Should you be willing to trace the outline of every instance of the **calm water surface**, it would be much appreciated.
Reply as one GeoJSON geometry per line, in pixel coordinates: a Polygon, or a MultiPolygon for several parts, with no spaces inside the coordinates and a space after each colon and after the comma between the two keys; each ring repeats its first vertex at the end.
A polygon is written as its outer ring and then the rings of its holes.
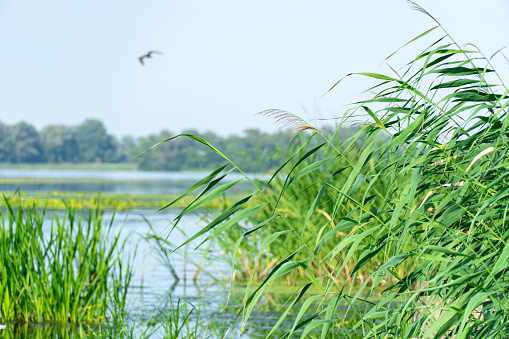
{"type": "MultiPolygon", "coordinates": [[[[182,193],[193,184],[206,176],[210,172],[155,172],[133,171],[87,171],[65,170],[12,170],[0,169],[0,179],[8,182],[0,182],[0,191],[14,191],[18,188],[22,191],[32,193],[60,191],[65,192],[94,192],[136,194],[178,194],[182,193]]],[[[239,193],[248,190],[252,187],[247,180],[243,181],[234,187],[233,193],[239,193]]],[[[240,173],[230,173],[223,181],[228,182],[244,178],[240,173]]],[[[259,174],[248,173],[247,175],[252,179],[264,177],[259,174]]]]}
{"type": "MultiPolygon", "coordinates": [[[[244,293],[243,287],[236,286],[230,295],[230,286],[225,277],[231,277],[230,264],[224,260],[222,252],[207,244],[201,249],[194,252],[194,248],[204,239],[199,239],[171,255],[170,260],[180,281],[175,280],[169,269],[162,264],[157,247],[143,239],[147,234],[152,233],[166,238],[173,219],[178,215],[178,211],[171,210],[154,215],[148,215],[153,211],[137,211],[117,212],[114,219],[114,232],[119,232],[122,239],[128,239],[124,257],[133,261],[133,277],[129,292],[129,317],[138,321],[149,318],[158,311],[169,310],[169,302],[177,303],[180,298],[200,308],[200,323],[212,325],[219,337],[226,333],[242,304],[244,293]],[[149,219],[152,230],[144,219],[144,216],[149,219]]],[[[181,193],[208,174],[192,172],[162,172],[39,170],[0,170],[0,179],[8,179],[6,183],[0,183],[0,191],[12,192],[18,189],[30,193],[59,191],[70,192],[99,192],[137,194],[181,193]]],[[[227,338],[253,338],[264,337],[263,333],[276,321],[280,311],[279,303],[272,299],[260,303],[260,308],[254,311],[247,334],[238,335],[238,326],[229,330],[227,338]]],[[[188,215],[179,224],[181,230],[174,230],[166,241],[173,245],[179,245],[205,225],[197,215],[188,215]]],[[[26,329],[26,337],[51,335],[56,329],[37,325],[26,329]]],[[[243,178],[239,173],[233,173],[223,180],[227,182],[243,178]]],[[[238,191],[250,190],[250,185],[240,183],[238,191]]],[[[51,216],[47,215],[45,226],[49,232],[51,225],[51,216]]],[[[162,333],[155,333],[151,338],[157,339],[163,337],[162,333]]],[[[112,213],[104,213],[105,222],[112,217],[112,213]]],[[[5,334],[13,331],[0,331],[0,338],[5,334]]],[[[251,179],[260,175],[250,175],[251,179]]]]}
{"type": "MultiPolygon", "coordinates": [[[[242,304],[244,293],[242,286],[235,286],[230,295],[230,286],[225,277],[231,277],[231,269],[219,249],[206,245],[198,251],[193,250],[203,239],[199,239],[171,255],[170,260],[179,279],[178,283],[169,271],[161,262],[157,248],[144,240],[145,236],[152,232],[167,239],[170,244],[179,245],[206,224],[196,215],[188,215],[180,222],[181,231],[175,230],[168,236],[169,226],[179,212],[170,210],[156,215],[149,215],[150,211],[139,211],[117,212],[114,222],[114,232],[120,232],[122,239],[128,239],[125,254],[126,259],[132,259],[134,252],[133,269],[134,274],[129,291],[129,314],[132,319],[147,319],[159,310],[168,310],[170,302],[176,303],[179,298],[200,307],[200,323],[212,325],[216,337],[222,337],[228,330],[242,304]],[[147,217],[152,226],[152,230],[143,217],[147,217]],[[198,278],[193,282],[194,275],[198,278]]],[[[205,176],[205,173],[176,172],[78,171],[18,170],[0,170],[0,179],[31,179],[29,183],[20,182],[0,183],[0,191],[14,191],[19,187],[22,191],[37,192],[67,191],[72,192],[102,192],[138,194],[181,193],[191,185],[205,176]],[[50,182],[46,179],[59,179],[50,182]],[[83,181],[92,178],[91,182],[83,181]]],[[[250,317],[247,333],[239,336],[238,325],[229,330],[227,338],[264,338],[283,311],[282,305],[290,295],[288,290],[277,291],[273,289],[270,295],[264,296],[250,317]]],[[[232,181],[242,177],[238,174],[233,174],[225,179],[232,181]]],[[[283,328],[290,329],[294,322],[287,321],[282,324],[283,328]]],[[[52,218],[48,216],[45,225],[49,230],[52,218]]],[[[45,337],[45,330],[39,327],[36,332],[43,331],[39,336],[45,337]]],[[[162,338],[162,333],[155,333],[151,338],[162,338]]],[[[247,190],[251,187],[246,184],[239,189],[247,190]]],[[[110,219],[113,215],[106,213],[104,219],[110,219]]]]}
{"type": "MultiPolygon", "coordinates": [[[[170,258],[180,280],[176,282],[172,275],[161,263],[157,249],[142,239],[145,235],[152,232],[163,237],[168,236],[169,226],[179,212],[171,211],[147,217],[153,228],[152,230],[141,216],[149,213],[142,211],[117,214],[115,218],[116,231],[120,232],[124,239],[128,237],[127,255],[131,254],[137,246],[137,255],[134,261],[134,274],[130,290],[131,316],[148,318],[158,310],[167,310],[171,295],[174,305],[180,298],[200,307],[200,323],[211,325],[215,330],[214,338],[221,338],[228,332],[227,338],[265,338],[279,318],[288,306],[287,301],[293,299],[292,293],[296,289],[282,288],[272,288],[270,292],[261,297],[250,317],[244,335],[239,335],[239,320],[233,325],[237,312],[241,309],[245,291],[245,286],[233,286],[230,294],[230,283],[224,279],[231,276],[231,267],[217,247],[205,247],[195,251],[194,249],[205,237],[198,238],[187,246],[176,252],[170,258]],[[194,283],[193,278],[198,270],[198,266],[202,267],[194,283]]],[[[168,238],[168,242],[173,246],[182,244],[188,236],[193,234],[207,224],[197,216],[191,215],[179,223],[183,231],[173,231],[168,238]]],[[[285,331],[291,330],[299,309],[300,303],[280,326],[285,331]]],[[[346,315],[348,305],[338,306],[338,312],[346,315]]],[[[157,333],[150,338],[162,338],[162,333],[157,333]]],[[[107,221],[112,215],[105,215],[107,221]]]]}
{"type": "MultiPolygon", "coordinates": [[[[125,258],[132,260],[132,255],[136,252],[133,262],[133,277],[129,291],[129,317],[135,321],[146,320],[156,312],[169,310],[171,301],[174,306],[180,298],[200,308],[200,324],[206,324],[214,327],[214,338],[221,338],[228,331],[228,338],[264,338],[283,311],[281,304],[289,295],[289,291],[281,291],[268,298],[263,297],[250,318],[248,329],[245,334],[239,336],[239,324],[229,329],[242,305],[245,290],[243,286],[235,286],[230,295],[230,285],[225,277],[231,277],[231,269],[229,264],[223,257],[218,248],[205,246],[197,251],[193,250],[205,237],[199,238],[171,255],[170,260],[180,281],[177,281],[161,261],[157,248],[144,240],[144,236],[150,233],[166,237],[173,219],[177,216],[179,212],[171,211],[149,216],[149,211],[133,211],[115,214],[113,232],[119,232],[122,240],[126,239],[125,258]],[[142,216],[146,216],[153,228],[151,228],[142,216]],[[192,281],[198,271],[197,279],[192,281]]],[[[189,215],[180,222],[181,231],[175,230],[169,236],[167,241],[173,246],[182,244],[188,236],[194,234],[205,224],[197,215],[189,215]]],[[[107,224],[113,215],[106,213],[103,220],[107,224]]],[[[163,338],[163,333],[155,333],[151,338],[156,339],[163,338]]],[[[289,329],[294,324],[287,321],[284,325],[289,329]]],[[[49,232],[51,219],[48,218],[46,225],[49,232]]]]}

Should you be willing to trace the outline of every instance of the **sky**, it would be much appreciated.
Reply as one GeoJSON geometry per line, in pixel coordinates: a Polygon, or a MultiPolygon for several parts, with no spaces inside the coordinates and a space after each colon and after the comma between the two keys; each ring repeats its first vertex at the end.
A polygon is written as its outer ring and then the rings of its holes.
{"type": "MultiPolygon", "coordinates": [[[[359,99],[359,93],[373,83],[366,79],[352,78],[322,97],[335,82],[350,72],[391,72],[383,59],[408,41],[436,24],[429,17],[411,9],[404,0],[163,0],[89,0],[85,1],[51,0],[44,1],[0,0],[0,122],[11,124],[25,120],[39,129],[50,124],[78,125],[89,117],[103,121],[109,132],[119,137],[125,135],[142,136],[165,129],[175,132],[193,128],[202,131],[211,130],[222,135],[239,134],[247,127],[273,131],[278,128],[271,120],[255,113],[272,108],[283,109],[300,116],[315,125],[325,124],[344,113],[347,104],[359,99]],[[162,51],[163,55],[155,55],[142,66],[137,58],[150,50],[162,51]]],[[[422,0],[417,2],[435,17],[459,44],[474,43],[488,56],[509,43],[509,0],[422,0]]],[[[396,68],[419,52],[418,47],[407,47],[390,64],[396,68]]],[[[507,78],[509,67],[501,56],[494,58],[495,67],[507,78]]]]}

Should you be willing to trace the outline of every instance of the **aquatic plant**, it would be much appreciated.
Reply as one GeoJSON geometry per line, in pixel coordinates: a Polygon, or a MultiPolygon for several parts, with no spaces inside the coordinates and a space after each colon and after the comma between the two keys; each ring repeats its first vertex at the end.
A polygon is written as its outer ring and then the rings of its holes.
{"type": "Polygon", "coordinates": [[[208,334],[207,324],[201,321],[201,313],[200,306],[196,307],[191,303],[179,298],[177,299],[168,294],[164,299],[164,303],[157,306],[157,310],[153,311],[147,315],[146,311],[138,313],[136,318],[131,315],[130,319],[120,318],[120,322],[113,319],[108,324],[108,326],[99,327],[94,331],[88,332],[87,335],[92,338],[125,339],[125,338],[140,339],[158,338],[179,339],[186,339],[211,338],[212,336],[208,334]]]}
{"type": "Polygon", "coordinates": [[[161,328],[164,338],[204,338],[209,337],[204,333],[203,324],[200,324],[200,309],[188,302],[183,301],[182,299],[178,299],[176,303],[174,303],[172,298],[170,298],[168,303],[169,309],[160,309],[158,313],[158,317],[156,318],[156,322],[161,328]]]}
{"type": "Polygon", "coordinates": [[[110,312],[121,318],[125,312],[127,290],[131,277],[130,263],[120,257],[124,244],[118,234],[111,234],[113,218],[105,224],[101,210],[80,211],[69,207],[63,214],[51,214],[43,207],[35,204],[25,209],[11,204],[4,195],[6,210],[0,211],[0,320],[5,321],[27,322],[94,323],[103,323],[110,312]]]}
{"type": "MultiPolygon", "coordinates": [[[[59,210],[64,211],[71,207],[77,209],[98,209],[112,211],[138,210],[147,209],[156,209],[165,204],[169,199],[179,197],[175,194],[127,194],[96,192],[64,192],[60,191],[35,193],[29,193],[21,191],[14,194],[10,192],[4,192],[8,197],[9,203],[27,208],[36,204],[42,204],[53,210],[59,210]]],[[[192,198],[182,199],[174,208],[183,208],[192,201],[192,198]]],[[[213,201],[203,207],[212,209],[221,207],[223,205],[215,201],[213,201]]],[[[6,208],[5,200],[0,200],[0,208],[6,208]]],[[[238,197],[237,192],[233,197],[228,200],[238,197]]]]}
{"type": "MultiPolygon", "coordinates": [[[[371,98],[356,103],[340,120],[345,125],[361,112],[369,119],[356,134],[340,145],[326,139],[319,144],[287,160],[264,186],[252,181],[256,191],[223,210],[211,222],[182,245],[206,235],[202,243],[221,236],[247,219],[256,222],[240,233],[232,250],[235,256],[244,239],[256,233],[263,234],[258,256],[275,244],[286,242],[290,235],[296,239],[255,290],[247,292],[243,307],[238,314],[242,332],[255,304],[272,283],[293,274],[301,275],[305,280],[297,284],[294,298],[272,329],[276,331],[294,305],[301,303],[299,314],[285,337],[305,337],[319,328],[321,337],[406,338],[499,338],[509,336],[509,283],[508,170],[509,92],[487,58],[472,44],[460,47],[439,23],[404,46],[443,32],[402,69],[391,69],[394,75],[374,73],[351,73],[331,87],[333,91],[348,77],[359,76],[379,81],[366,92],[374,94],[371,98]],[[297,183],[303,178],[310,178],[312,184],[319,188],[311,200],[297,183]],[[299,212],[294,216],[281,208],[285,195],[291,195],[299,212]],[[273,232],[270,228],[277,218],[287,228],[273,232]],[[345,314],[357,316],[358,321],[347,323],[345,314]],[[324,203],[328,204],[327,217],[318,210],[324,203]],[[321,149],[328,149],[324,157],[312,158],[321,149]],[[326,218],[322,223],[310,222],[320,214],[326,218]],[[271,189],[272,181],[282,181],[277,190],[271,189]],[[264,202],[248,207],[247,203],[257,199],[264,202]],[[334,179],[340,172],[344,176],[338,183],[334,179]],[[364,276],[361,285],[357,280],[362,271],[364,276]],[[309,158],[311,163],[299,167],[309,158]],[[339,311],[346,303],[347,311],[339,311]]],[[[220,186],[224,166],[203,179],[182,196],[204,189],[182,213],[181,217],[201,203],[216,198],[236,182],[220,186]]],[[[241,167],[204,139],[182,134],[208,146],[243,174],[241,167]]],[[[410,1],[413,8],[435,19],[421,7],[410,1]]],[[[300,126],[296,131],[313,129],[300,126]]]]}

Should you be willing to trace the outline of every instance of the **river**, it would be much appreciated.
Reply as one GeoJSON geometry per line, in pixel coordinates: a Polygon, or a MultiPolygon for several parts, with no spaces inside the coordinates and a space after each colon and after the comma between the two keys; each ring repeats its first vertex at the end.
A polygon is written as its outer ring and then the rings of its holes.
{"type": "MultiPolygon", "coordinates": [[[[205,256],[203,251],[193,251],[200,238],[170,256],[171,264],[179,280],[175,279],[168,268],[162,264],[158,249],[143,238],[152,231],[159,236],[166,237],[173,219],[178,215],[178,211],[172,209],[153,215],[148,211],[141,210],[135,211],[117,212],[114,221],[115,231],[120,232],[122,239],[128,239],[125,255],[129,260],[137,248],[133,264],[133,277],[129,292],[129,315],[131,319],[147,319],[158,311],[168,311],[168,302],[177,303],[179,299],[191,303],[200,309],[200,322],[213,329],[212,338],[219,337],[228,332],[228,338],[257,338],[265,336],[282,312],[281,304],[288,296],[288,290],[281,290],[263,299],[251,315],[247,332],[239,337],[238,324],[230,327],[241,306],[244,295],[244,287],[235,285],[230,291],[230,285],[227,279],[231,276],[231,268],[218,248],[211,247],[205,256]]],[[[205,173],[187,172],[158,172],[39,170],[0,170],[0,191],[11,192],[17,189],[31,193],[59,191],[72,192],[99,192],[137,194],[181,193],[191,185],[206,175],[205,173]]],[[[178,245],[185,241],[187,236],[194,233],[204,226],[204,221],[197,215],[187,215],[180,224],[181,230],[175,230],[168,238],[168,242],[174,245],[178,245]]],[[[225,181],[236,180],[244,176],[233,172],[225,181]]],[[[46,329],[39,327],[30,336],[40,332],[44,337],[46,329]]],[[[150,337],[155,339],[162,338],[163,334],[159,331],[150,337]]],[[[250,189],[249,183],[237,189],[241,191],[250,189]]],[[[51,223],[51,217],[48,213],[46,224],[49,229],[51,223]]],[[[105,221],[112,217],[111,212],[105,212],[105,221]]],[[[293,323],[285,323],[289,329],[293,323]]]]}
{"type": "MultiPolygon", "coordinates": [[[[64,192],[96,192],[126,194],[179,194],[183,192],[193,184],[208,174],[204,172],[154,172],[132,171],[87,171],[65,170],[18,170],[0,169],[0,191],[12,192],[19,188],[22,192],[33,193],[51,192],[55,191],[64,192]]],[[[234,187],[233,194],[248,190],[253,186],[245,179],[234,187]]],[[[244,178],[243,174],[232,172],[222,181],[227,182],[244,178]]],[[[251,179],[262,178],[261,174],[246,173],[251,179]]]]}

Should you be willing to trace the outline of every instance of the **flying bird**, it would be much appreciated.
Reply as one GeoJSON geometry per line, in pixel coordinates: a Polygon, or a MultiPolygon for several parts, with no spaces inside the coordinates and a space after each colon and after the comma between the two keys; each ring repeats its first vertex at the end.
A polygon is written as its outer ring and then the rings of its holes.
{"type": "Polygon", "coordinates": [[[148,53],[139,57],[139,60],[142,66],[144,66],[144,59],[147,58],[151,58],[152,56],[152,54],[161,54],[161,55],[164,53],[157,51],[149,51],[148,53]]]}

